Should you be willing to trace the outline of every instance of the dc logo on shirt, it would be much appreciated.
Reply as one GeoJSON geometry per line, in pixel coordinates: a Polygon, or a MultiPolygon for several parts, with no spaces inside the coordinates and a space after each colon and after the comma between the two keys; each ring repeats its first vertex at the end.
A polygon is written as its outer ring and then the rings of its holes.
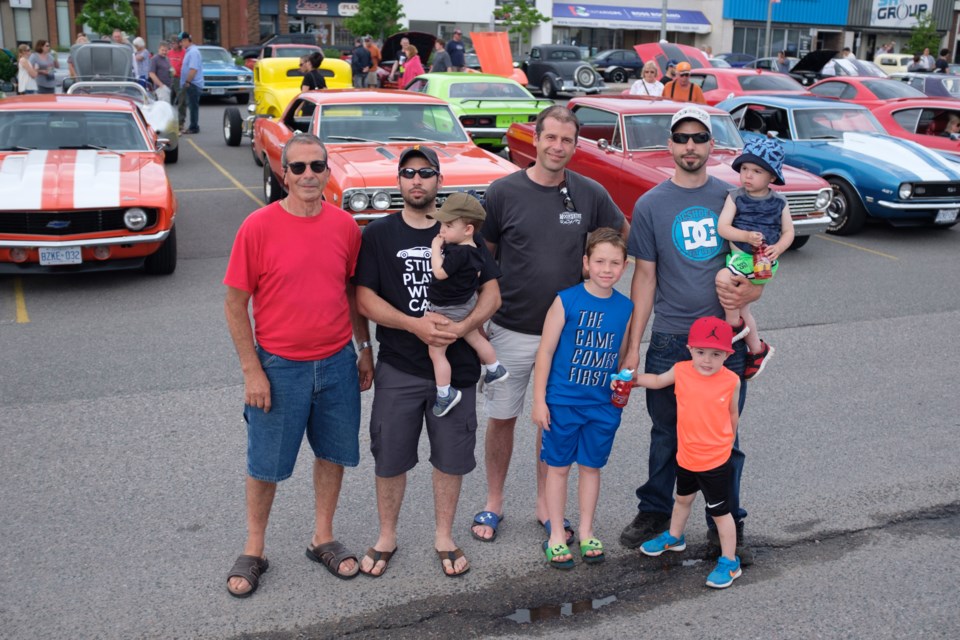
{"type": "Polygon", "coordinates": [[[695,261],[706,261],[716,256],[722,249],[723,243],[717,232],[718,215],[710,209],[700,206],[694,206],[681,211],[676,217],[673,224],[672,235],[674,243],[678,251],[686,257],[695,261]]]}

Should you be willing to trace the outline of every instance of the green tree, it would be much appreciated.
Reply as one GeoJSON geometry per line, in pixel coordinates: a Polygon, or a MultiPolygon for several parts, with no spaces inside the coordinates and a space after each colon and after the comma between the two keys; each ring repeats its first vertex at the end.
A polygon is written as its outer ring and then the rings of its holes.
{"type": "Polygon", "coordinates": [[[87,25],[93,31],[101,35],[111,34],[115,28],[129,34],[136,33],[139,27],[139,23],[133,12],[129,1],[119,0],[87,0],[84,4],[83,9],[76,16],[75,22],[79,26],[87,25]]]}
{"type": "Polygon", "coordinates": [[[550,18],[540,13],[534,5],[524,0],[507,0],[493,11],[494,18],[507,28],[508,33],[518,35],[518,55],[522,55],[523,45],[533,28],[542,23],[549,22],[550,18]]]}
{"type": "Polygon", "coordinates": [[[929,48],[934,56],[938,55],[942,35],[938,33],[934,17],[929,12],[925,12],[918,19],[918,24],[912,31],[910,38],[904,47],[904,53],[922,54],[925,48],[929,48]]]}
{"type": "Polygon", "coordinates": [[[405,16],[398,0],[360,0],[359,9],[356,15],[345,20],[345,25],[350,32],[356,36],[371,35],[382,40],[394,33],[405,30],[401,20],[405,16]]]}
{"type": "Polygon", "coordinates": [[[0,81],[9,82],[13,80],[17,74],[17,64],[4,52],[0,51],[0,81]]]}

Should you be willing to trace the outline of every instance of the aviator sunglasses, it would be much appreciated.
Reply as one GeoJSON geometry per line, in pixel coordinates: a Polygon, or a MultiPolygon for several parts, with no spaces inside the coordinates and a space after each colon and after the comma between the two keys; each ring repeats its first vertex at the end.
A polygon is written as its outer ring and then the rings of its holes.
{"type": "Polygon", "coordinates": [[[672,141],[677,144],[686,144],[691,139],[697,144],[704,144],[710,141],[712,135],[708,132],[700,132],[696,133],[672,133],[671,136],[672,141]]]}
{"type": "Polygon", "coordinates": [[[438,175],[439,171],[433,168],[422,168],[418,169],[410,168],[403,168],[399,170],[399,176],[408,179],[412,179],[417,174],[422,179],[428,179],[438,175]]]}
{"type": "Polygon", "coordinates": [[[563,203],[565,208],[567,212],[576,212],[576,207],[570,195],[567,187],[565,181],[561,185],[559,189],[560,192],[563,197],[563,203]]]}
{"type": "Polygon", "coordinates": [[[286,168],[290,170],[295,175],[302,175],[306,170],[308,165],[314,174],[320,174],[327,170],[328,166],[327,161],[312,161],[308,163],[304,162],[292,162],[288,163],[286,168]]]}

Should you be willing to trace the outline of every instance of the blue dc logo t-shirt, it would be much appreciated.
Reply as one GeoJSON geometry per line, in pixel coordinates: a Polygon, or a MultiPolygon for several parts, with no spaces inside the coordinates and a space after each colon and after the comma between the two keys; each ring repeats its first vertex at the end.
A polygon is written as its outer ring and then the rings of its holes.
{"type": "Polygon", "coordinates": [[[676,215],[673,223],[672,236],[674,244],[679,252],[688,258],[695,261],[706,261],[716,256],[722,250],[723,242],[717,231],[718,215],[713,211],[700,205],[684,209],[676,215]]]}

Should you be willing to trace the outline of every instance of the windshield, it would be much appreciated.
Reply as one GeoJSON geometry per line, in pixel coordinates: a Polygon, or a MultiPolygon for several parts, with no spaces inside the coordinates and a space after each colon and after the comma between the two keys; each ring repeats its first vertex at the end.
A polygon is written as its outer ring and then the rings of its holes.
{"type": "Polygon", "coordinates": [[[939,78],[935,80],[940,82],[945,90],[953,97],[960,97],[960,77],[956,77],[952,78],[939,78]]]}
{"type": "Polygon", "coordinates": [[[879,99],[912,98],[926,98],[925,94],[905,83],[895,80],[874,80],[862,82],[864,86],[879,99]]]}
{"type": "Polygon", "coordinates": [[[373,142],[404,141],[468,142],[469,138],[447,105],[366,103],[362,104],[351,104],[321,105],[319,136],[323,141],[336,144],[373,142]]]}
{"type": "MultiPolygon", "coordinates": [[[[670,124],[673,114],[644,114],[625,116],[627,147],[630,151],[655,148],[667,148],[667,140],[670,134],[670,124]]],[[[717,148],[739,149],[743,147],[743,141],[730,115],[719,115],[711,114],[712,134],[717,148]]]]}
{"type": "Polygon", "coordinates": [[[234,65],[234,61],[231,55],[225,49],[219,48],[201,48],[202,63],[217,63],[230,65],[234,65]]]}
{"type": "Polygon", "coordinates": [[[275,57],[290,58],[299,58],[303,56],[311,54],[318,51],[317,47],[307,46],[301,47],[275,47],[275,57]]]}
{"type": "Polygon", "coordinates": [[[887,133],[870,112],[864,109],[848,109],[838,108],[832,109],[818,108],[816,109],[799,109],[794,111],[794,117],[797,139],[841,139],[844,132],[878,133],[882,134],[887,133]]]}
{"type": "Polygon", "coordinates": [[[0,150],[35,149],[47,150],[92,148],[125,151],[152,151],[132,113],[94,111],[46,112],[13,112],[7,111],[0,114],[0,150]]]}
{"type": "Polygon", "coordinates": [[[805,91],[805,88],[798,82],[792,78],[786,75],[764,74],[759,75],[746,75],[737,77],[741,88],[746,91],[805,91]]]}
{"type": "Polygon", "coordinates": [[[506,82],[479,82],[472,81],[453,84],[449,87],[449,98],[490,99],[533,99],[528,92],[518,85],[506,82]]]}

